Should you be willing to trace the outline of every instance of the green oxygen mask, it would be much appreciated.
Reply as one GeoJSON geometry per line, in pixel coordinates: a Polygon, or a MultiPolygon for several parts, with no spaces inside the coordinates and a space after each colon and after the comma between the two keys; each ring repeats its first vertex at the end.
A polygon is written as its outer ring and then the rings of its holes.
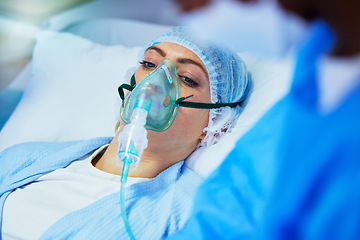
{"type": "MultiPolygon", "coordinates": [[[[133,114],[134,109],[139,108],[145,109],[148,113],[147,115],[145,129],[160,132],[167,130],[172,124],[177,114],[179,105],[175,103],[179,96],[179,83],[177,70],[174,63],[169,59],[164,58],[155,70],[138,82],[131,92],[126,95],[120,110],[120,115],[123,121],[127,124],[131,122],[131,117],[133,114]]],[[[135,81],[133,76],[131,85],[133,86],[135,81]]]]}

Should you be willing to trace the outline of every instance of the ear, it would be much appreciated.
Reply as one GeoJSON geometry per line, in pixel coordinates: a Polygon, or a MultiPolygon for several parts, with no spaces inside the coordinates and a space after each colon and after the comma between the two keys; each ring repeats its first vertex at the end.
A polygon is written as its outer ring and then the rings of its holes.
{"type": "Polygon", "coordinates": [[[198,139],[198,143],[201,143],[204,138],[205,138],[206,134],[206,132],[203,132],[198,139]]]}

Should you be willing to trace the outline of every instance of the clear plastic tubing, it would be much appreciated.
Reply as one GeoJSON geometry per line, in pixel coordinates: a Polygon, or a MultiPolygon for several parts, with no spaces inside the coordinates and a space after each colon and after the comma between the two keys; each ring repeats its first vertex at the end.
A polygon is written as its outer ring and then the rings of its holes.
{"type": "Polygon", "coordinates": [[[117,164],[120,164],[120,161],[123,161],[123,167],[121,177],[120,201],[121,209],[121,213],[125,228],[131,240],[136,240],[131,229],[128,219],[125,206],[125,185],[131,165],[132,163],[135,169],[136,169],[140,161],[142,154],[144,150],[147,146],[147,132],[145,128],[147,113],[148,115],[148,111],[140,107],[134,109],[131,119],[131,122],[125,126],[122,132],[120,133],[118,138],[119,142],[119,147],[117,159],[117,164]]]}

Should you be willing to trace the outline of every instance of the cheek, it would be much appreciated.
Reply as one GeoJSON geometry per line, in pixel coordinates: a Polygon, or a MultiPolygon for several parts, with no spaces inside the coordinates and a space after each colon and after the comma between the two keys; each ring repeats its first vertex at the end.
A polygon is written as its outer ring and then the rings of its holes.
{"type": "Polygon", "coordinates": [[[173,123],[169,129],[164,132],[160,132],[148,131],[148,135],[149,145],[152,149],[154,148],[160,151],[164,151],[164,149],[169,149],[173,151],[183,151],[185,148],[188,155],[197,147],[198,140],[202,133],[204,128],[208,125],[209,114],[209,110],[199,109],[186,109],[182,108],[184,109],[180,109],[173,123]]]}
{"type": "Polygon", "coordinates": [[[208,125],[209,115],[209,110],[205,109],[197,109],[181,107],[179,109],[178,115],[173,123],[176,124],[178,129],[182,129],[180,130],[187,133],[185,134],[193,135],[194,138],[198,138],[202,133],[203,129],[208,125]]]}
{"type": "Polygon", "coordinates": [[[177,115],[173,123],[169,129],[164,132],[160,133],[150,133],[151,131],[148,132],[148,134],[155,134],[162,140],[166,140],[166,142],[171,141],[174,146],[190,145],[197,144],[197,140],[201,135],[204,128],[208,125],[209,115],[209,110],[203,109],[180,108],[177,115]]]}
{"type": "MultiPolygon", "coordinates": [[[[209,119],[209,110],[207,109],[188,108],[184,107],[179,107],[178,114],[174,122],[174,124],[176,123],[178,128],[182,129],[183,134],[187,134],[194,139],[198,139],[202,133],[204,128],[207,127],[209,119]]],[[[194,96],[184,101],[210,103],[210,91],[208,86],[199,89],[183,88],[180,87],[180,96],[183,97],[192,95],[194,96]]]]}
{"type": "Polygon", "coordinates": [[[197,88],[192,88],[184,86],[181,84],[180,83],[179,89],[180,97],[186,97],[192,95],[194,95],[192,97],[184,101],[196,102],[209,103],[211,102],[210,92],[210,88],[208,84],[205,85],[205,84],[197,88]]]}
{"type": "Polygon", "coordinates": [[[136,70],[135,74],[135,78],[137,83],[139,83],[139,81],[143,79],[147,74],[148,73],[140,68],[142,67],[140,67],[136,70]]]}

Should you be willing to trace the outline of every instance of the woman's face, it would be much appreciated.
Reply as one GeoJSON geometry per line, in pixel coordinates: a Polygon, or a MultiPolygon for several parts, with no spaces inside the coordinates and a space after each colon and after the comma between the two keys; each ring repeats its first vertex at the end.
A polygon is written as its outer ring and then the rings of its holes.
{"type": "MultiPolygon", "coordinates": [[[[194,102],[199,102],[210,103],[210,90],[208,74],[201,60],[190,50],[178,44],[167,42],[163,42],[148,48],[135,74],[135,79],[141,80],[156,68],[165,57],[173,61],[178,71],[179,79],[179,87],[180,97],[184,97],[194,95],[188,100],[194,102]]],[[[183,158],[187,157],[196,147],[199,138],[202,134],[203,129],[208,125],[209,115],[209,110],[180,107],[178,113],[173,123],[169,129],[163,132],[148,131],[148,148],[157,151],[179,151],[183,158]]]]}

